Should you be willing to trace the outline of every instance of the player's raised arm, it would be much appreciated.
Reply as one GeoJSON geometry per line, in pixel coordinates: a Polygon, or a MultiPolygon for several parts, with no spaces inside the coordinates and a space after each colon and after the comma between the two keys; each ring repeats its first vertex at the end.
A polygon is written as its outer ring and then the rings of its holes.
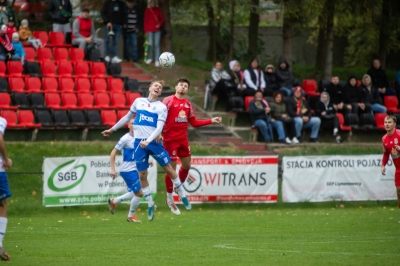
{"type": "Polygon", "coordinates": [[[135,106],[136,101],[137,100],[135,100],[127,114],[118,121],[114,126],[109,129],[103,131],[101,134],[106,137],[110,136],[114,131],[116,131],[127,123],[129,122],[136,112],[136,104],[135,106]]]}

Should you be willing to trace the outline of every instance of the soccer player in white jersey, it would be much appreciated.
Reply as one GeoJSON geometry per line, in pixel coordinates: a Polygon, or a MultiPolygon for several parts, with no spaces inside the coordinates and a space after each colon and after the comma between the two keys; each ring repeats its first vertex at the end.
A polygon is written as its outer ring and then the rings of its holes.
{"type": "Polygon", "coordinates": [[[140,177],[141,183],[143,187],[143,192],[145,195],[150,193],[150,188],[148,187],[147,174],[147,170],[149,166],[148,159],[150,154],[154,158],[171,178],[175,187],[178,189],[178,193],[186,209],[191,211],[191,204],[187,198],[182,184],[175,171],[170,164],[171,160],[167,152],[164,148],[161,143],[156,141],[162,130],[167,117],[167,107],[157,99],[162,91],[162,81],[154,81],[150,84],[149,91],[149,96],[138,98],[132,104],[128,113],[122,118],[111,128],[102,132],[103,136],[108,136],[124,125],[136,114],[134,122],[135,141],[134,144],[134,154],[137,167],[140,177]]]}
{"type": "Polygon", "coordinates": [[[11,193],[9,188],[8,181],[5,170],[9,169],[12,165],[12,159],[8,158],[3,137],[4,135],[7,124],[6,120],[0,116],[0,177],[0,259],[5,261],[10,260],[10,256],[6,252],[3,246],[3,239],[5,235],[7,224],[7,213],[6,198],[11,197],[11,193]]]}
{"type": "MultiPolygon", "coordinates": [[[[135,161],[133,145],[134,143],[133,120],[132,118],[128,124],[129,132],[122,136],[110,155],[111,170],[110,175],[113,180],[116,176],[115,163],[115,159],[118,151],[122,151],[123,158],[120,169],[120,174],[127,186],[128,192],[118,197],[109,199],[109,204],[110,212],[113,214],[118,203],[124,200],[131,200],[131,202],[127,220],[129,222],[142,222],[136,218],[135,212],[143,195],[135,161]]],[[[152,221],[154,218],[154,202],[150,194],[145,197],[148,202],[149,215],[147,220],[152,221]]]]}

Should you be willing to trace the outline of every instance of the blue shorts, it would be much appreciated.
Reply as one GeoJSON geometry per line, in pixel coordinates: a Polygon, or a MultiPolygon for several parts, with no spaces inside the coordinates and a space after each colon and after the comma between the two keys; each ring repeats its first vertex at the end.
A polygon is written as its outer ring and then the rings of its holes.
{"type": "Polygon", "coordinates": [[[138,171],[140,172],[148,169],[149,165],[148,161],[149,159],[149,155],[151,155],[159,164],[159,165],[163,167],[169,164],[171,161],[167,151],[164,148],[161,143],[158,143],[154,141],[150,142],[148,146],[145,148],[141,148],[138,144],[142,141],[139,139],[135,139],[134,146],[135,155],[135,159],[138,171]]]}
{"type": "Polygon", "coordinates": [[[7,176],[5,172],[0,172],[0,200],[7,199],[5,198],[11,197],[12,194],[11,193],[9,188],[7,176]]]}
{"type": "Polygon", "coordinates": [[[132,171],[130,172],[120,172],[120,174],[126,183],[128,192],[132,192],[136,193],[141,190],[141,186],[139,177],[137,171],[132,171]]]}

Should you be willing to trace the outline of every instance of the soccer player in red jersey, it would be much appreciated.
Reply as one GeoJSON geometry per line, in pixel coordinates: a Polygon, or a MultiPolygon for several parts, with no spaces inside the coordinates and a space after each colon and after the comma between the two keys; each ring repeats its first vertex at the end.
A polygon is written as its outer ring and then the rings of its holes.
{"type": "Polygon", "coordinates": [[[387,115],[384,121],[384,125],[387,132],[382,138],[383,146],[383,154],[381,170],[382,175],[385,175],[386,169],[386,165],[389,159],[389,155],[391,155],[393,163],[396,169],[395,172],[395,183],[398,201],[398,206],[400,210],[400,145],[399,147],[400,141],[400,130],[396,129],[396,125],[397,121],[396,117],[391,115],[387,115]]]}
{"type": "MultiPolygon", "coordinates": [[[[192,127],[198,127],[208,125],[214,123],[221,123],[222,119],[221,117],[215,117],[211,119],[203,120],[197,120],[195,116],[190,101],[184,97],[187,93],[190,86],[190,81],[186,78],[183,77],[178,79],[175,87],[176,93],[164,99],[163,102],[166,106],[168,111],[167,119],[164,126],[163,135],[163,144],[171,159],[171,165],[175,170],[178,156],[182,164],[181,165],[178,175],[182,184],[184,183],[191,167],[191,153],[189,145],[187,131],[189,122],[192,127]]],[[[167,173],[165,176],[165,181],[167,193],[167,198],[166,203],[174,214],[179,215],[180,211],[174,203],[172,198],[173,192],[173,184],[167,173]]]]}

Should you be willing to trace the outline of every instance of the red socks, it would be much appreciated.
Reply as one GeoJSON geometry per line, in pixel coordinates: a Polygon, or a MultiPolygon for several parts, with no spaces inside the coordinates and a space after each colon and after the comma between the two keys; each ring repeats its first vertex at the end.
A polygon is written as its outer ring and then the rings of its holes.
{"type": "Polygon", "coordinates": [[[189,171],[189,169],[185,169],[181,167],[180,167],[178,175],[181,182],[182,183],[184,183],[188,175],[189,171]]]}
{"type": "Polygon", "coordinates": [[[165,181],[166,189],[167,193],[172,193],[173,191],[173,183],[169,175],[167,174],[165,174],[165,181]]]}

